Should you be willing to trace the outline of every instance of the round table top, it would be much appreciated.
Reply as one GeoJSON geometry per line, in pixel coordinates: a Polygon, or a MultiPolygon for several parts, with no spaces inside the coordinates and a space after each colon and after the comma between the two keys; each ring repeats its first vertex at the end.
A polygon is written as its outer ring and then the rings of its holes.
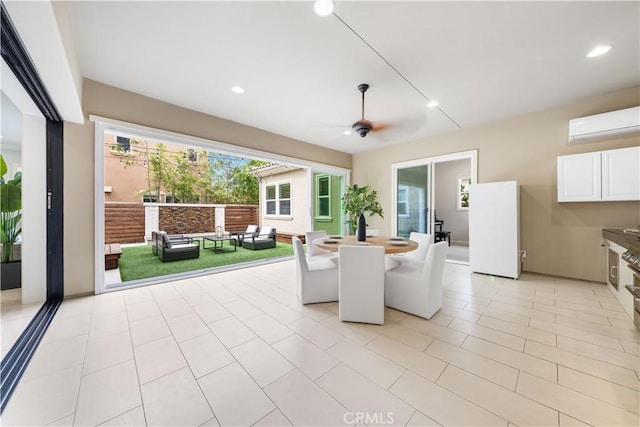
{"type": "MultiPolygon", "coordinates": [[[[367,244],[375,246],[382,246],[387,254],[408,252],[418,248],[418,243],[409,239],[391,238],[384,236],[370,236],[365,239],[367,244]]],[[[313,240],[313,244],[320,248],[334,252],[338,252],[340,245],[361,245],[365,242],[359,242],[354,234],[349,236],[340,236],[340,238],[333,236],[325,237],[313,240]]]]}

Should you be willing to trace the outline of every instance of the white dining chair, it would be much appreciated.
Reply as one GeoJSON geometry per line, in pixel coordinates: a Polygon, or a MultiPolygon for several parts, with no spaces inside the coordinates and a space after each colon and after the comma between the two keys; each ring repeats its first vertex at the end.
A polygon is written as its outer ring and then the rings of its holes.
{"type": "Polygon", "coordinates": [[[296,281],[298,297],[302,304],[338,301],[338,269],[336,264],[328,259],[323,262],[318,262],[308,263],[304,251],[302,242],[298,237],[294,236],[292,240],[296,265],[296,281]]]}
{"type": "Polygon", "coordinates": [[[344,321],[384,325],[384,279],[385,275],[384,264],[385,250],[380,246],[369,246],[345,245],[339,248],[339,320],[344,321]]]}
{"type": "Polygon", "coordinates": [[[440,242],[429,246],[425,262],[421,263],[416,261],[403,263],[385,273],[385,305],[392,308],[424,318],[429,319],[441,308],[443,297],[443,272],[448,247],[446,242],[440,242]]]}
{"type": "Polygon", "coordinates": [[[412,251],[400,254],[391,254],[387,255],[387,264],[395,262],[399,264],[412,261],[417,262],[424,263],[430,246],[433,242],[433,235],[431,234],[415,232],[411,232],[409,238],[409,239],[418,243],[418,248],[412,251]]]}
{"type": "Polygon", "coordinates": [[[317,231],[305,232],[305,238],[307,251],[306,252],[308,262],[314,262],[319,259],[330,259],[336,262],[338,256],[336,252],[333,252],[320,248],[312,243],[314,240],[322,238],[328,238],[326,230],[317,231]]]}

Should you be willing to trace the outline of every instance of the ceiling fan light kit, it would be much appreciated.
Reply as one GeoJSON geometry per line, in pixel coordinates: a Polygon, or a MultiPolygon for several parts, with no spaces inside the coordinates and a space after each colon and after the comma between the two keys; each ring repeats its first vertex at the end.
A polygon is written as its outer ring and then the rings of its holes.
{"type": "Polygon", "coordinates": [[[360,120],[356,122],[352,125],[352,127],[357,134],[362,137],[365,137],[373,128],[372,122],[369,121],[365,119],[366,120],[360,120]]]}

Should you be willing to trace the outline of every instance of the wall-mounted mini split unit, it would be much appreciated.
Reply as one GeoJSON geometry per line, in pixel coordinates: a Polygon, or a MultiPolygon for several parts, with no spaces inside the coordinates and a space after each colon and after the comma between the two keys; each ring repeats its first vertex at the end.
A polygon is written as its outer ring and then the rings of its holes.
{"type": "Polygon", "coordinates": [[[640,106],[599,114],[573,119],[569,121],[569,142],[577,142],[616,136],[640,131],[640,106]]]}

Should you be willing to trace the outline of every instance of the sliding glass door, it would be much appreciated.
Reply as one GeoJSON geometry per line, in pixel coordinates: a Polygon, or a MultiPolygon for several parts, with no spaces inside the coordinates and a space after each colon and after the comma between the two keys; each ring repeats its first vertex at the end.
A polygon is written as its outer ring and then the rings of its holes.
{"type": "Polygon", "coordinates": [[[395,191],[395,203],[394,234],[408,238],[411,232],[432,233],[433,227],[433,215],[432,211],[433,199],[432,185],[433,179],[433,165],[430,163],[414,165],[409,162],[394,165],[395,191]]]}
{"type": "MultiPolygon", "coordinates": [[[[449,230],[456,230],[453,226],[456,219],[454,215],[447,215],[447,211],[452,211],[456,209],[461,196],[460,189],[460,175],[443,174],[442,171],[451,169],[443,169],[444,163],[460,165],[459,161],[465,160],[464,180],[474,183],[478,182],[477,167],[477,150],[453,153],[392,164],[392,185],[393,193],[392,232],[398,236],[408,237],[413,231],[435,235],[435,231],[442,231],[443,224],[446,220],[449,230]],[[436,206],[436,198],[440,204],[436,206]],[[442,197],[448,194],[452,197],[442,197]]],[[[468,235],[463,233],[457,232],[458,237],[468,235]]]]}

